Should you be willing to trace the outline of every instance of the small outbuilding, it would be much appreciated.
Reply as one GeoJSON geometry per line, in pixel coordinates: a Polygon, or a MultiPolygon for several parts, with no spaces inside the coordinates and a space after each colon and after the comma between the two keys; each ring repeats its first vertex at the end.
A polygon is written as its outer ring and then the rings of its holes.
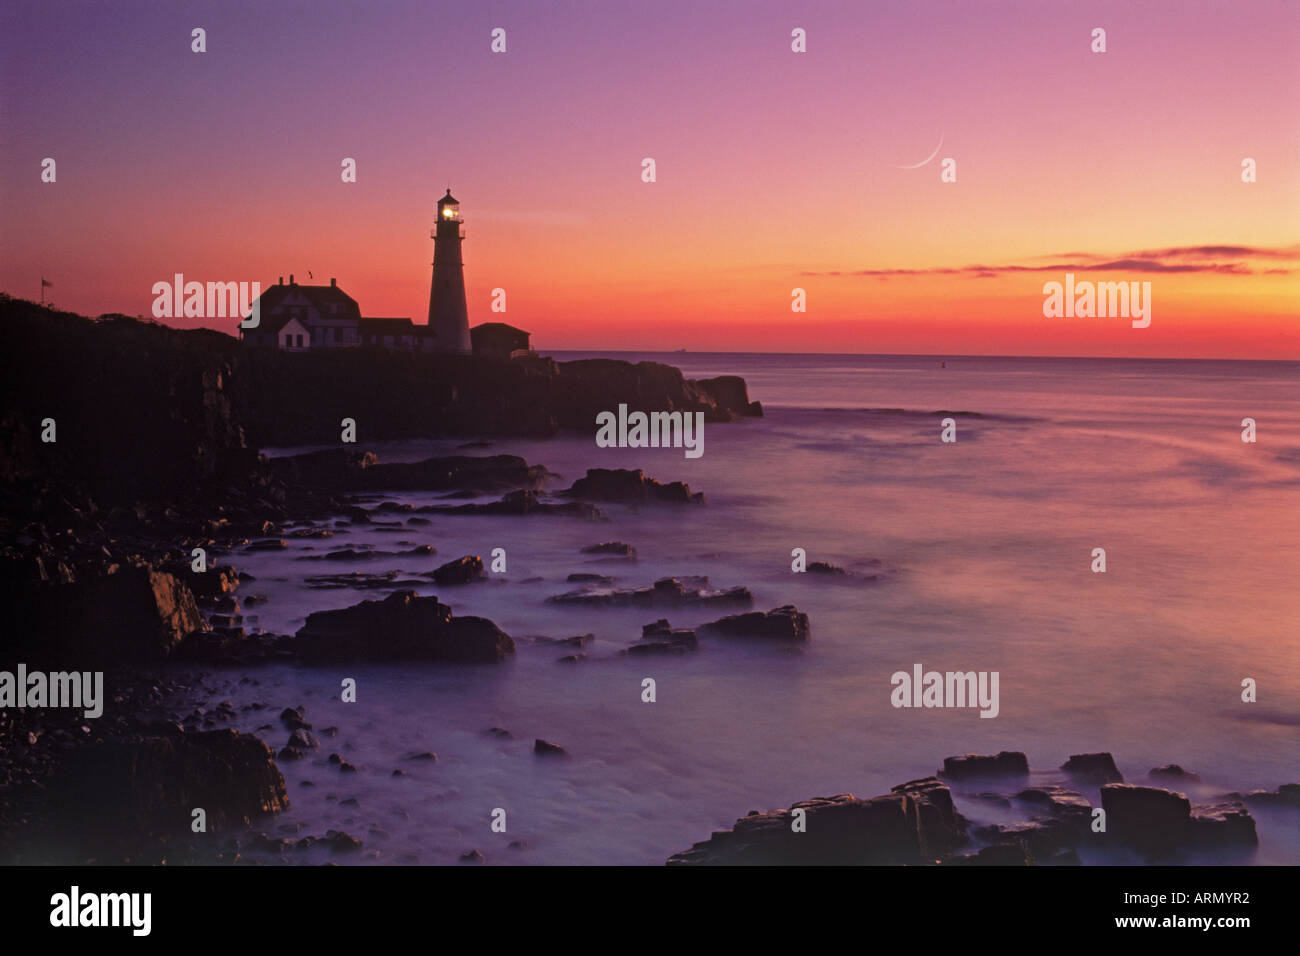
{"type": "Polygon", "coordinates": [[[531,354],[530,347],[530,333],[504,323],[494,322],[481,324],[470,329],[473,354],[477,356],[502,359],[525,357],[531,354]]]}

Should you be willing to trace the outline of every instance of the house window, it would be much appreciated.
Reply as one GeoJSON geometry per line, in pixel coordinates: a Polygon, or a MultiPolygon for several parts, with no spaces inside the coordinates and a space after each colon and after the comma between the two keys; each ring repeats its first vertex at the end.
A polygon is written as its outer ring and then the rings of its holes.
{"type": "Polygon", "coordinates": [[[301,348],[303,343],[303,336],[299,334],[300,335],[295,335],[295,346],[301,348]]]}
{"type": "Polygon", "coordinates": [[[343,340],[343,329],[338,327],[334,328],[334,344],[342,344],[343,340]]]}
{"type": "Polygon", "coordinates": [[[289,334],[285,334],[284,339],[284,345],[286,348],[292,346],[292,336],[289,334]]]}

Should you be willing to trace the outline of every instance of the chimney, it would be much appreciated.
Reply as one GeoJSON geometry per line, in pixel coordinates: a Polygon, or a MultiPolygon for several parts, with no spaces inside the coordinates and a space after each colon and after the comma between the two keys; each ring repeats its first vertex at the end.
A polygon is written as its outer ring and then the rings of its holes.
{"type": "Polygon", "coordinates": [[[330,286],[332,287],[336,287],[336,278],[332,277],[330,279],[330,286]]]}
{"type": "Polygon", "coordinates": [[[279,276],[279,285],[283,285],[284,283],[284,278],[281,274],[281,276],[279,276]]]}
{"type": "Polygon", "coordinates": [[[294,274],[290,274],[289,280],[289,284],[291,285],[295,284],[294,278],[294,274]]]}

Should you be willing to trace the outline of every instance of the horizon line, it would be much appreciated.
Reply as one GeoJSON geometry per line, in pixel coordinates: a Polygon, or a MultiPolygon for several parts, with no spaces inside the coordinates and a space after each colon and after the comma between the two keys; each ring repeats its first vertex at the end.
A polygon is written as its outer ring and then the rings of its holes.
{"type": "MultiPolygon", "coordinates": [[[[1039,355],[888,352],[847,352],[825,351],[800,352],[773,350],[730,350],[724,351],[674,348],[615,349],[591,347],[537,350],[539,354],[552,353],[596,353],[637,355],[648,353],[670,355],[757,355],[875,357],[930,358],[946,362],[947,358],[990,359],[1047,359],[1070,360],[1199,362],[1267,362],[1300,363],[1300,356],[1293,358],[1257,358],[1083,355],[1039,355]]],[[[43,303],[0,290],[0,294],[14,301],[21,302],[53,312],[75,315],[93,322],[104,316],[111,315],[162,326],[180,332],[207,331],[225,335],[238,343],[239,337],[223,329],[206,326],[179,326],[147,316],[115,312],[108,312],[93,316],[63,309],[49,303],[43,303]]]]}
{"type": "Polygon", "coordinates": [[[1012,359],[1042,359],[1120,361],[1258,362],[1300,363],[1300,358],[1243,358],[1144,356],[1076,355],[1038,355],[938,353],[884,352],[811,352],[732,350],[726,351],[671,349],[554,349],[545,351],[556,353],[566,353],[599,352],[613,354],[640,354],[644,353],[704,355],[757,355],[875,357],[931,358],[939,360],[970,358],[991,359],[1001,358],[1012,359]]]}

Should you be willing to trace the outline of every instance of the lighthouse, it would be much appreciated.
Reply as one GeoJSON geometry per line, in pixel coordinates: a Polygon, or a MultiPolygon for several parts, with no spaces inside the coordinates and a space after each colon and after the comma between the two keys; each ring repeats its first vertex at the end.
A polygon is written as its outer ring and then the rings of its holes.
{"type": "Polygon", "coordinates": [[[437,224],[430,234],[434,241],[434,256],[428,318],[428,326],[435,338],[435,349],[441,352],[470,353],[471,347],[465,293],[461,245],[463,240],[459,203],[447,188],[446,194],[437,202],[437,224]]]}

